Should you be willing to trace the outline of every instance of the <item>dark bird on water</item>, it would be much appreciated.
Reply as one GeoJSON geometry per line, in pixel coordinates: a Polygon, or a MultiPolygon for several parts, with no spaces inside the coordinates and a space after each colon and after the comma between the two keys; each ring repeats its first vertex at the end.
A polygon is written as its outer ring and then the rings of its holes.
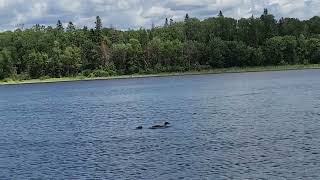
{"type": "Polygon", "coordinates": [[[142,126],[138,126],[136,129],[136,130],[140,130],[144,128],[142,126]]]}
{"type": "Polygon", "coordinates": [[[169,125],[171,124],[169,122],[165,122],[164,125],[155,125],[150,128],[151,129],[162,129],[170,127],[169,125]]]}

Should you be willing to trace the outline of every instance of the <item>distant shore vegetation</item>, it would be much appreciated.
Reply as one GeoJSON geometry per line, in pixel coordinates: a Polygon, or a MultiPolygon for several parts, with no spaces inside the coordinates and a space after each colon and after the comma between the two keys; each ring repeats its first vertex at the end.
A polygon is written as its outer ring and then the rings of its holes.
{"type": "Polygon", "coordinates": [[[78,28],[70,21],[65,28],[59,19],[55,27],[36,25],[28,29],[20,29],[0,33],[0,80],[16,80],[43,79],[80,76],[88,78],[138,74],[150,74],[180,72],[203,71],[214,69],[268,66],[297,65],[320,64],[320,16],[315,16],[308,20],[301,20],[294,18],[283,18],[277,19],[265,9],[260,17],[243,18],[238,20],[224,16],[222,11],[217,16],[202,20],[186,15],[183,21],[176,22],[172,19],[165,19],[163,26],[147,29],[127,30],[123,31],[112,28],[104,28],[100,17],[96,16],[95,28],[89,29],[88,27],[78,28]]]}

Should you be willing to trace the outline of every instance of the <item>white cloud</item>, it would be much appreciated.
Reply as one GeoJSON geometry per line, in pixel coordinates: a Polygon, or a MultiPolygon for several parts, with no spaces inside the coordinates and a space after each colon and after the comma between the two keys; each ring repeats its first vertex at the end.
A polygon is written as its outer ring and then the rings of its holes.
{"type": "Polygon", "coordinates": [[[102,17],[105,26],[114,26],[122,29],[143,27],[150,27],[152,23],[162,24],[165,17],[172,18],[176,20],[182,19],[186,12],[193,16],[202,19],[211,16],[215,16],[221,9],[226,16],[237,18],[244,17],[248,17],[253,14],[257,16],[261,14],[265,7],[278,18],[285,16],[307,19],[315,15],[320,15],[320,0],[0,0],[0,29],[13,29],[15,24],[25,23],[28,27],[34,24],[55,25],[57,20],[60,19],[64,22],[72,21],[79,26],[87,25],[89,27],[94,25],[94,18],[98,15],[102,17]]]}
{"type": "Polygon", "coordinates": [[[152,7],[143,12],[143,17],[148,18],[159,17],[164,15],[169,16],[173,14],[173,10],[172,12],[169,8],[165,8],[160,6],[152,6],[152,7]]]}

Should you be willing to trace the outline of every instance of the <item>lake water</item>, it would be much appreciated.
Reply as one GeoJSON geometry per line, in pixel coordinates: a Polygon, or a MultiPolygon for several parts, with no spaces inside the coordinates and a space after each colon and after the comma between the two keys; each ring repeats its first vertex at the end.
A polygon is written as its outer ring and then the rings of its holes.
{"type": "Polygon", "coordinates": [[[305,70],[303,71],[270,72],[189,76],[117,80],[5,86],[0,86],[0,179],[165,179],[320,179],[320,70],[305,70]],[[172,127],[167,129],[151,130],[146,128],[165,121],[171,122],[172,127]],[[142,130],[133,130],[140,125],[147,127],[142,130]]]}

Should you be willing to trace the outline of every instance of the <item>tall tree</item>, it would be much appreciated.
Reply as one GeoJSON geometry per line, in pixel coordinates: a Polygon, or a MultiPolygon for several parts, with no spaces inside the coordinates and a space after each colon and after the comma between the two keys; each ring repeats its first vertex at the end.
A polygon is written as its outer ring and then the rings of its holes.
{"type": "Polygon", "coordinates": [[[57,30],[62,31],[64,30],[64,28],[61,21],[59,19],[56,26],[56,28],[57,30]]]}
{"type": "Polygon", "coordinates": [[[72,76],[77,74],[80,69],[82,61],[81,60],[81,49],[77,47],[72,47],[68,46],[63,52],[61,56],[61,61],[63,65],[63,75],[66,76],[72,76]]]}
{"type": "Polygon", "coordinates": [[[100,17],[101,16],[97,16],[96,18],[95,25],[95,30],[97,31],[101,31],[103,24],[102,26],[102,21],[100,17]]]}
{"type": "Polygon", "coordinates": [[[74,25],[72,22],[69,22],[67,27],[66,30],[68,32],[72,32],[76,30],[75,26],[74,25]]]}
{"type": "Polygon", "coordinates": [[[200,20],[196,18],[189,18],[185,23],[185,34],[186,40],[197,40],[199,39],[201,24],[200,20]]]}
{"type": "Polygon", "coordinates": [[[33,50],[29,55],[28,58],[28,72],[31,78],[39,78],[46,75],[47,71],[48,63],[48,54],[45,53],[37,52],[33,50]]]}
{"type": "Polygon", "coordinates": [[[312,17],[309,21],[308,19],[307,23],[309,27],[310,34],[314,35],[316,34],[320,34],[320,18],[319,16],[316,16],[312,17]]]}
{"type": "Polygon", "coordinates": [[[98,43],[100,43],[102,39],[102,35],[101,31],[103,26],[102,24],[102,20],[101,20],[100,16],[98,16],[96,17],[95,26],[95,32],[94,30],[95,36],[95,41],[98,43]]]}
{"type": "Polygon", "coordinates": [[[185,16],[185,20],[183,21],[187,22],[190,18],[188,12],[185,16]]]}
{"type": "Polygon", "coordinates": [[[0,52],[0,79],[2,79],[10,77],[14,75],[15,75],[15,70],[11,53],[9,50],[5,49],[1,51],[0,52]]]}
{"type": "Polygon", "coordinates": [[[170,20],[170,26],[173,25],[174,21],[171,17],[170,20]]]}
{"type": "Polygon", "coordinates": [[[168,18],[166,18],[165,21],[164,27],[168,27],[169,25],[168,18]]]}
{"type": "Polygon", "coordinates": [[[264,13],[263,14],[260,18],[263,23],[263,29],[260,31],[263,31],[263,38],[266,39],[270,38],[276,35],[277,35],[277,21],[275,19],[274,15],[270,14],[268,14],[268,9],[264,9],[264,13]]]}
{"type": "Polygon", "coordinates": [[[269,9],[265,8],[263,14],[265,16],[269,15],[268,14],[268,10],[269,9]]]}

